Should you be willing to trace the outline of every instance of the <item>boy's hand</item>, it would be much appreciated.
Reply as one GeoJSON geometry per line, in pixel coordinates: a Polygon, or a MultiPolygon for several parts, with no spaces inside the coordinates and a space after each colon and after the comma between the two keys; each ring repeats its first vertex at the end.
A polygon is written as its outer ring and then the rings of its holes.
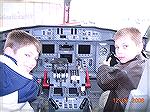
{"type": "Polygon", "coordinates": [[[110,65],[111,57],[107,60],[109,61],[104,60],[103,63],[105,65],[111,66],[110,65]]]}

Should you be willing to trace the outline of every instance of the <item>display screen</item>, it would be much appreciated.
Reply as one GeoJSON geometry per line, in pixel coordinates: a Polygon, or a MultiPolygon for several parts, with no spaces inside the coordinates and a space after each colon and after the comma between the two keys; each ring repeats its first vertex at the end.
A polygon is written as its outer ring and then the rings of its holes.
{"type": "Polygon", "coordinates": [[[73,51],[74,47],[73,45],[59,45],[59,50],[64,51],[73,51]]]}
{"type": "Polygon", "coordinates": [[[60,58],[67,58],[68,62],[71,63],[72,63],[72,54],[60,54],[60,58]]]}
{"type": "Polygon", "coordinates": [[[92,46],[88,45],[78,45],[78,54],[90,54],[90,47],[92,46]]]}
{"type": "Polygon", "coordinates": [[[55,48],[54,44],[42,44],[42,53],[44,54],[46,53],[49,54],[47,53],[51,54],[55,52],[55,48]]]}
{"type": "Polygon", "coordinates": [[[54,88],[54,94],[62,94],[62,88],[54,88]]]}
{"type": "Polygon", "coordinates": [[[77,88],[69,88],[69,94],[77,94],[77,88]]]}

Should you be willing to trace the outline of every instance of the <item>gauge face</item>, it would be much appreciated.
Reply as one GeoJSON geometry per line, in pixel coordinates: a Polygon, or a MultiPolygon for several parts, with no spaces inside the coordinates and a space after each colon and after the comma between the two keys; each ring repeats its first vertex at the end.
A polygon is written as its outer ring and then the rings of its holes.
{"type": "Polygon", "coordinates": [[[103,47],[102,46],[99,50],[99,55],[102,56],[107,54],[107,48],[103,47]]]}

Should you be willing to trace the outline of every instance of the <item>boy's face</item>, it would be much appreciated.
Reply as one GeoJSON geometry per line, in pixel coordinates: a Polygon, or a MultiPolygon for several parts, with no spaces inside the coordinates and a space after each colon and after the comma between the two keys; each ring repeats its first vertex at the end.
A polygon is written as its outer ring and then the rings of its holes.
{"type": "Polygon", "coordinates": [[[29,73],[36,65],[37,63],[37,61],[39,54],[37,51],[37,48],[33,45],[31,45],[33,44],[22,47],[15,52],[14,56],[15,60],[16,58],[17,64],[21,69],[22,70],[25,72],[29,73]]]}
{"type": "Polygon", "coordinates": [[[115,48],[117,58],[119,59],[121,63],[125,63],[130,60],[134,58],[135,58],[136,55],[139,54],[139,49],[137,48],[139,48],[136,44],[130,37],[130,35],[126,35],[125,37],[121,37],[116,40],[115,41],[115,46],[116,50],[115,48]]]}

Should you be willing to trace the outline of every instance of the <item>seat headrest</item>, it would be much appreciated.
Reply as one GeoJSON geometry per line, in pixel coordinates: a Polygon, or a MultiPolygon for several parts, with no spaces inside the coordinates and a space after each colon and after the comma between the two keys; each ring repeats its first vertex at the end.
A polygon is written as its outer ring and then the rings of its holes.
{"type": "Polygon", "coordinates": [[[150,39],[146,45],[146,51],[150,51],[150,39]]]}
{"type": "Polygon", "coordinates": [[[146,50],[146,55],[149,59],[150,57],[150,39],[146,45],[145,52],[146,50]]]}

